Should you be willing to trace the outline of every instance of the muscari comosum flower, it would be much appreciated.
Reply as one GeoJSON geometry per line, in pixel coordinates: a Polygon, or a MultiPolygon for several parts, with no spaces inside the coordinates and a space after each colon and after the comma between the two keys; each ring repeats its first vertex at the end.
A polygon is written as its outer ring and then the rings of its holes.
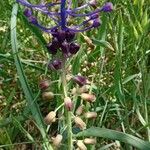
{"type": "Polygon", "coordinates": [[[99,18],[99,13],[102,12],[110,12],[113,10],[113,6],[111,2],[108,2],[104,4],[105,5],[100,8],[96,8],[96,0],[92,0],[87,3],[86,3],[75,8],[72,8],[72,0],[60,0],[59,2],[49,3],[50,2],[34,5],[36,4],[32,4],[26,0],[15,0],[18,2],[26,7],[27,7],[24,12],[24,15],[27,17],[28,21],[39,28],[43,31],[51,34],[53,38],[51,44],[50,42],[47,46],[48,52],[54,55],[57,54],[57,50],[60,49],[64,55],[65,56],[70,56],[77,53],[80,47],[78,44],[73,42],[74,36],[75,38],[75,33],[79,32],[83,32],[100,26],[101,22],[99,18]],[[55,26],[50,27],[46,27],[40,24],[40,23],[36,17],[34,16],[32,12],[34,10],[39,11],[44,14],[46,15],[55,22],[55,26]],[[77,25],[73,25],[69,22],[72,17],[74,21],[76,18],[81,20],[81,23],[77,25]],[[86,13],[79,13],[83,10],[88,7],[90,7],[94,8],[94,10],[90,12],[86,13]],[[55,8],[55,6],[60,6],[60,9],[57,11],[51,11],[50,12],[51,8],[55,8]]]}
{"type": "Polygon", "coordinates": [[[108,2],[106,3],[100,8],[95,9],[94,11],[83,14],[77,13],[81,10],[85,8],[93,5],[92,0],[89,2],[81,6],[76,8],[72,8],[72,0],[61,0],[60,2],[56,3],[43,3],[35,5],[34,5],[30,3],[26,0],[16,0],[16,1],[25,6],[29,8],[28,10],[25,10],[24,14],[30,19],[31,23],[32,23],[43,30],[44,31],[49,33],[53,33],[54,29],[61,27],[61,30],[68,31],[78,32],[82,32],[90,29],[94,27],[95,26],[94,22],[97,20],[99,11],[100,12],[109,12],[113,10],[113,6],[111,2],[108,2]],[[51,18],[56,24],[56,26],[48,28],[45,27],[39,24],[38,21],[35,21],[36,18],[32,15],[32,11],[30,9],[39,11],[51,18]],[[85,21],[84,21],[80,24],[75,26],[69,27],[68,28],[67,20],[70,16],[75,17],[88,17],[90,18],[85,21]],[[52,7],[57,6],[55,5],[60,5],[60,10],[57,12],[49,11],[49,8],[52,7]],[[93,24],[87,27],[83,28],[89,21],[93,21],[93,24]],[[34,18],[33,20],[32,22],[32,18],[34,18]]]}

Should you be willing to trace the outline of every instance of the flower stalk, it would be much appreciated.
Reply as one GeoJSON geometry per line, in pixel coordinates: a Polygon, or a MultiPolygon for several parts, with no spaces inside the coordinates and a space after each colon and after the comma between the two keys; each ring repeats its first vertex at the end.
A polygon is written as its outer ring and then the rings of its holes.
{"type": "MultiPolygon", "coordinates": [[[[80,44],[76,43],[74,39],[77,32],[83,32],[95,28],[99,27],[101,25],[101,21],[99,18],[99,12],[110,12],[113,10],[113,6],[111,2],[105,3],[101,8],[97,8],[96,4],[96,0],[92,0],[76,8],[72,8],[72,0],[62,0],[58,3],[47,2],[35,5],[31,4],[28,0],[15,0],[23,5],[27,7],[24,12],[24,14],[29,22],[39,28],[43,31],[51,34],[52,38],[50,42],[45,46],[50,54],[51,54],[53,59],[49,61],[48,65],[48,69],[54,71],[61,70],[61,77],[63,93],[64,103],[58,107],[55,111],[52,111],[46,116],[45,121],[48,125],[56,121],[56,113],[60,107],[64,106],[65,112],[64,116],[65,116],[67,127],[68,150],[73,150],[73,145],[72,122],[72,114],[73,104],[72,100],[68,96],[69,91],[67,86],[66,71],[66,64],[65,66],[67,60],[78,52],[80,48],[80,44]],[[34,10],[39,11],[43,14],[46,14],[48,18],[52,19],[55,23],[55,26],[46,27],[42,25],[36,16],[32,13],[34,10]],[[69,27],[68,19],[70,15],[74,19],[77,17],[81,19],[81,23],[77,25],[75,23],[69,27]],[[87,7],[93,7],[95,11],[91,11],[87,13],[80,13],[80,11],[87,7]],[[60,10],[53,11],[48,7],[55,7],[55,5],[60,6],[60,10]]],[[[94,94],[89,94],[86,86],[87,82],[86,78],[80,75],[76,75],[73,79],[74,82],[78,84],[80,91],[77,93],[80,94],[81,99],[89,103],[93,103],[96,98],[94,94]]],[[[82,130],[86,129],[86,123],[80,117],[83,112],[83,106],[76,111],[76,117],[74,117],[74,121],[77,126],[82,130]]],[[[47,81],[43,81],[40,85],[40,89],[44,91],[43,95],[43,99],[47,100],[47,99],[51,100],[54,98],[54,94],[52,92],[46,91],[49,87],[49,83],[47,81]]],[[[64,138],[58,132],[58,136],[54,138],[53,144],[57,147],[61,146],[61,140],[64,138]]],[[[87,112],[84,117],[87,119],[96,118],[98,113],[93,112],[87,112]]],[[[82,140],[79,140],[77,143],[78,148],[83,149],[87,149],[82,140]]],[[[88,139],[87,141],[92,143],[91,140],[88,139]]]]}
{"type": "Polygon", "coordinates": [[[63,31],[66,27],[66,9],[65,8],[66,0],[61,0],[61,28],[63,31]]]}
{"type": "MultiPolygon", "coordinates": [[[[72,150],[73,149],[72,138],[72,121],[71,120],[72,116],[71,111],[66,111],[66,116],[67,120],[66,118],[67,127],[68,139],[68,150],[72,150]]],[[[62,80],[62,84],[64,97],[68,97],[67,83],[66,80],[66,70],[65,65],[66,59],[63,55],[62,64],[62,72],[61,76],[62,80]]]]}

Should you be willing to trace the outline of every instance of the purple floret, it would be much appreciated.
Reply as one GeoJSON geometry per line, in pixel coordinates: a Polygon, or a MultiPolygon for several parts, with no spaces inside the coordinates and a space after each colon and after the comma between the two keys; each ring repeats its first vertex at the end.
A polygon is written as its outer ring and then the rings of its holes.
{"type": "Polygon", "coordinates": [[[105,12],[111,12],[113,9],[113,4],[111,2],[107,2],[102,8],[102,11],[105,12]]]}
{"type": "Polygon", "coordinates": [[[83,86],[83,85],[87,84],[87,81],[85,77],[80,75],[77,75],[73,77],[73,81],[79,85],[79,86],[83,86]]]}
{"type": "Polygon", "coordinates": [[[83,32],[91,29],[94,27],[98,27],[101,23],[96,20],[99,16],[99,13],[102,12],[111,12],[113,9],[113,4],[110,2],[105,3],[105,4],[103,7],[99,8],[97,8],[97,1],[96,0],[92,0],[87,3],[84,4],[79,7],[72,9],[71,10],[72,0],[70,0],[68,1],[68,5],[66,4],[67,2],[66,0],[61,0],[61,2],[57,3],[43,3],[35,5],[32,4],[26,0],[16,0],[16,1],[25,6],[34,10],[40,11],[45,14],[53,20],[56,24],[56,26],[54,27],[47,28],[39,24],[36,18],[32,16],[32,12],[30,12],[27,8],[24,12],[25,16],[27,16],[29,21],[30,22],[38,27],[42,30],[46,32],[51,33],[54,37],[54,33],[52,33],[51,29],[56,28],[61,28],[60,32],[62,32],[62,33],[57,33],[59,34],[58,37],[57,37],[60,42],[63,42],[66,37],[67,42],[71,42],[74,37],[76,32],[83,32]],[[90,19],[86,21],[84,21],[80,24],[75,26],[70,27],[66,26],[68,25],[67,19],[69,16],[78,17],[89,17],[90,19]],[[88,13],[82,14],[78,13],[78,11],[84,9],[85,7],[89,7],[90,6],[94,7],[98,9],[95,9],[95,10],[88,13]],[[60,5],[60,11],[56,12],[49,11],[49,7],[55,6],[56,5],[60,5]],[[90,20],[94,20],[93,23],[93,25],[89,26],[88,27],[88,23],[90,20]],[[63,30],[64,31],[68,31],[68,34],[67,32],[65,36],[63,33],[63,30]]]}

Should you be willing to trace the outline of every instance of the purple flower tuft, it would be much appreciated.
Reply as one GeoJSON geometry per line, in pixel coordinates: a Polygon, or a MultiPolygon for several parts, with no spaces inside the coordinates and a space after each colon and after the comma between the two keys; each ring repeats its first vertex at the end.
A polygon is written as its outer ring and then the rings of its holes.
{"type": "Polygon", "coordinates": [[[102,11],[105,12],[111,12],[113,9],[113,4],[110,2],[109,2],[105,3],[106,4],[102,7],[102,11]]]}
{"type": "Polygon", "coordinates": [[[57,37],[58,40],[61,44],[65,39],[67,42],[71,42],[73,39],[75,35],[73,34],[76,32],[83,32],[91,29],[94,27],[98,27],[100,24],[98,22],[94,22],[94,24],[93,26],[89,26],[88,21],[93,20],[98,18],[98,13],[102,12],[109,12],[113,10],[113,4],[110,2],[105,3],[105,5],[101,8],[97,8],[97,0],[91,0],[88,2],[78,7],[74,8],[72,8],[72,0],[69,0],[68,2],[65,0],[61,0],[60,2],[52,3],[54,2],[44,3],[40,3],[35,5],[29,2],[27,1],[29,0],[16,0],[16,1],[25,6],[29,8],[29,9],[25,10],[24,14],[28,17],[29,22],[33,24],[45,32],[50,33],[54,36],[52,37],[57,37]],[[30,9],[34,10],[39,11],[44,14],[46,15],[56,23],[56,25],[52,27],[45,27],[42,25],[38,24],[38,22],[36,18],[32,16],[32,11],[31,13],[30,9]],[[77,17],[81,18],[84,17],[89,17],[89,20],[87,21],[83,21],[78,25],[73,25],[72,27],[68,27],[68,20],[69,16],[77,17]],[[79,11],[91,5],[94,9],[95,10],[87,13],[79,13],[79,11]],[[50,11],[49,7],[55,7],[56,5],[60,5],[60,10],[56,11],[50,11]],[[61,30],[57,30],[60,28],[61,28],[61,30]],[[52,30],[54,29],[55,31],[52,30]]]}

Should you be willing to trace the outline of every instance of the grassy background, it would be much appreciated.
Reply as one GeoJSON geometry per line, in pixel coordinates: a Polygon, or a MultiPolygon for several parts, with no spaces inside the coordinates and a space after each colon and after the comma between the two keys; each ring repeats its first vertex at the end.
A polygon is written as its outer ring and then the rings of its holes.
{"type": "MultiPolygon", "coordinates": [[[[115,6],[115,10],[110,14],[101,14],[101,19],[103,23],[100,28],[82,34],[78,34],[77,40],[81,45],[80,52],[68,62],[68,66],[71,64],[73,75],[80,73],[87,76],[89,80],[93,83],[91,89],[96,95],[97,99],[93,106],[94,110],[98,112],[99,117],[94,122],[88,122],[88,127],[95,126],[100,127],[104,127],[131,134],[147,141],[150,140],[149,118],[150,92],[150,36],[149,34],[150,28],[149,24],[150,0],[123,0],[113,0],[111,1],[115,6]],[[92,40],[93,45],[89,44],[85,38],[86,35],[92,40]]],[[[24,74],[27,87],[32,91],[29,95],[22,91],[27,91],[19,80],[20,74],[17,73],[14,53],[12,53],[10,34],[11,34],[10,23],[12,8],[14,1],[10,0],[0,1],[0,87],[0,145],[1,149],[11,150],[14,149],[34,149],[43,140],[42,137],[43,131],[41,131],[40,123],[38,125],[39,116],[36,117],[35,111],[44,117],[48,112],[58,106],[62,100],[60,96],[55,96],[55,100],[51,103],[43,101],[38,86],[39,81],[47,77],[53,80],[59,80],[59,73],[47,72],[46,65],[51,56],[48,55],[44,46],[49,40],[48,34],[43,34],[34,27],[28,24],[22,13],[23,9],[19,7],[17,27],[18,50],[19,60],[22,64],[24,74]],[[31,94],[31,97],[26,97],[31,94]],[[33,111],[29,110],[36,109],[33,111]]],[[[99,138],[99,141],[95,150],[105,145],[112,147],[109,149],[116,149],[116,142],[107,139],[99,138]]],[[[62,90],[56,83],[51,90],[55,93],[59,94],[62,90]]],[[[57,124],[58,127],[51,129],[50,133],[54,135],[62,124],[57,124]]],[[[120,149],[133,149],[123,144],[118,144],[120,149]]],[[[45,20],[45,16],[40,16],[41,20],[45,20]]]]}

